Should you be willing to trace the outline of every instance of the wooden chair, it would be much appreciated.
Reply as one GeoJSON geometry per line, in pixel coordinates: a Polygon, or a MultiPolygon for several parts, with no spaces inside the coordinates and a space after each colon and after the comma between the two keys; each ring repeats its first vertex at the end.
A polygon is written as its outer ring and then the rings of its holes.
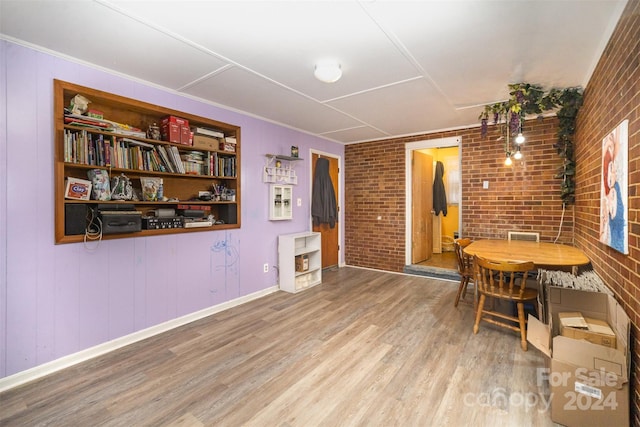
{"type": "MultiPolygon", "coordinates": [[[[458,272],[460,275],[460,283],[455,300],[454,305],[456,308],[461,297],[464,298],[470,281],[475,285],[475,281],[473,281],[474,274],[473,265],[473,258],[470,256],[464,253],[464,248],[470,244],[471,240],[467,238],[454,239],[454,249],[457,259],[458,272]]],[[[476,295],[475,288],[474,291],[474,306],[475,308],[476,295]]]]}
{"type": "Polygon", "coordinates": [[[493,261],[476,256],[474,258],[474,269],[479,297],[474,328],[474,334],[478,333],[479,325],[481,320],[516,331],[520,331],[522,349],[527,352],[526,327],[526,321],[524,311],[524,302],[534,302],[534,309],[538,293],[537,289],[526,287],[527,275],[536,268],[533,262],[509,262],[493,261]],[[498,311],[495,304],[493,309],[485,309],[484,305],[487,297],[499,300],[505,300],[515,303],[517,307],[517,317],[498,311]]]}

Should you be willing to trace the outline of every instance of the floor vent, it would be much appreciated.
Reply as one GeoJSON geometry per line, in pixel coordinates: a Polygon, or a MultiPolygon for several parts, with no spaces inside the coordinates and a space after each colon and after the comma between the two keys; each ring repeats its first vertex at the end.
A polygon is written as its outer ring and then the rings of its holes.
{"type": "Polygon", "coordinates": [[[540,242],[540,233],[536,232],[526,232],[512,231],[508,231],[508,241],[514,240],[525,241],[540,242]]]}

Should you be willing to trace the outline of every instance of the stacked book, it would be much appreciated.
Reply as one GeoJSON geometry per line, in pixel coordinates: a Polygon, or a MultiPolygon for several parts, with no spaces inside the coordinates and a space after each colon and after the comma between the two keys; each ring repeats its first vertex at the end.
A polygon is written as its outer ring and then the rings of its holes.
{"type": "Polygon", "coordinates": [[[195,135],[201,135],[220,139],[224,139],[224,133],[208,128],[195,126],[191,128],[191,130],[194,134],[195,135]]]}
{"type": "Polygon", "coordinates": [[[146,133],[140,129],[132,126],[100,118],[76,114],[70,113],[65,113],[64,122],[68,125],[97,129],[116,133],[116,134],[146,138],[146,133]]]}
{"type": "Polygon", "coordinates": [[[199,151],[187,151],[189,152],[184,152],[180,155],[183,167],[185,169],[185,173],[189,174],[202,175],[206,174],[205,168],[205,164],[204,153],[199,151]]]}

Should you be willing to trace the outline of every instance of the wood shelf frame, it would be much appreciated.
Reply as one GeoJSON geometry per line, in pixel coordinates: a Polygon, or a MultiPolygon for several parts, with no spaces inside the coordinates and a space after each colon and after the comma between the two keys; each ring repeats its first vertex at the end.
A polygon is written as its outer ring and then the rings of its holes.
{"type": "Polygon", "coordinates": [[[70,177],[88,180],[87,172],[93,169],[107,170],[110,179],[124,173],[130,180],[135,188],[139,188],[140,177],[158,177],[163,179],[164,196],[169,200],[148,201],[136,200],[127,201],[144,215],[149,215],[157,208],[176,208],[180,205],[193,205],[206,209],[219,223],[210,227],[158,229],[102,235],[102,239],[112,239],[241,228],[241,222],[241,134],[241,127],[199,116],[59,80],[54,80],[54,118],[55,136],[54,140],[55,208],[55,244],[82,242],[86,234],[66,234],[65,226],[69,219],[66,212],[69,206],[82,205],[94,212],[98,204],[120,205],[123,201],[73,200],[65,198],[66,179],[70,177]],[[146,131],[149,126],[155,124],[160,125],[163,117],[172,116],[188,120],[190,127],[202,127],[215,130],[226,137],[235,138],[235,152],[226,151],[220,147],[206,148],[160,140],[150,139],[141,135],[127,135],[107,130],[65,124],[65,109],[69,107],[72,98],[79,94],[90,100],[89,109],[101,111],[105,120],[124,124],[146,131]],[[65,135],[82,135],[83,132],[99,139],[113,141],[125,145],[120,138],[129,139],[142,146],[140,150],[159,151],[159,147],[175,147],[182,156],[193,152],[204,159],[202,163],[194,162],[196,170],[185,173],[170,172],[157,168],[158,163],[151,161],[152,153],[137,158],[145,160],[139,167],[114,167],[110,162],[93,160],[87,162],[85,157],[71,159],[69,141],[65,141],[65,135]],[[211,191],[214,186],[222,186],[227,190],[221,198],[208,201],[198,200],[199,191],[211,191]]]}

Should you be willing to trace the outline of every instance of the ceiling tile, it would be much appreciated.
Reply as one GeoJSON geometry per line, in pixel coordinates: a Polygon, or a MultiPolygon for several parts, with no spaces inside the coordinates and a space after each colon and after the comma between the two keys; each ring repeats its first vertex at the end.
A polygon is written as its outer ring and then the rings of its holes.
{"type": "Polygon", "coordinates": [[[278,122],[285,123],[292,127],[315,133],[321,133],[363,125],[360,122],[330,107],[259,77],[241,68],[233,67],[183,90],[186,93],[243,111],[250,111],[254,114],[278,122]]]}

